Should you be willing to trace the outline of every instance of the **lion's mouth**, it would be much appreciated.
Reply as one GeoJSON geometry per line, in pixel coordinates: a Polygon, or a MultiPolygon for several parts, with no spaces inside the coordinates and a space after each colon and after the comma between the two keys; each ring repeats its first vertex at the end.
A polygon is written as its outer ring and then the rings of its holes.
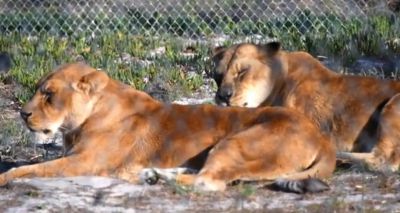
{"type": "Polygon", "coordinates": [[[230,103],[232,102],[228,101],[222,100],[217,97],[215,99],[216,104],[220,106],[227,107],[234,106],[247,107],[250,105],[248,104],[250,103],[246,102],[242,104],[230,103]]]}
{"type": "Polygon", "coordinates": [[[229,101],[223,100],[221,99],[217,96],[216,95],[214,99],[215,101],[215,102],[217,105],[227,107],[225,106],[230,106],[229,101]]]}
{"type": "Polygon", "coordinates": [[[27,125],[26,125],[28,129],[32,132],[36,132],[38,131],[34,129],[27,125]]]}
{"type": "Polygon", "coordinates": [[[230,106],[229,102],[223,102],[219,103],[220,106],[224,106],[225,107],[230,106]]]}
{"type": "Polygon", "coordinates": [[[33,129],[33,128],[28,126],[28,128],[31,132],[36,133],[40,132],[43,133],[47,135],[51,133],[51,130],[47,129],[43,129],[39,130],[33,129]]]}
{"type": "Polygon", "coordinates": [[[51,133],[51,130],[47,129],[42,130],[42,131],[45,135],[46,133],[46,135],[51,133]]]}

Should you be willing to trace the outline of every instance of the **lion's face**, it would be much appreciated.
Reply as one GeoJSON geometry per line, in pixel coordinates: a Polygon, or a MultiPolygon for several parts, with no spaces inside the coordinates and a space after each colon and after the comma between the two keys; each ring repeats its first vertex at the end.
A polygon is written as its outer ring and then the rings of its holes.
{"type": "Polygon", "coordinates": [[[94,100],[93,87],[97,86],[91,81],[95,75],[107,76],[101,72],[82,64],[70,64],[59,68],[48,75],[41,79],[37,85],[37,89],[33,97],[25,104],[20,113],[28,128],[33,132],[48,136],[59,130],[64,131],[69,131],[81,125],[92,112],[93,104],[94,100]]]}
{"type": "Polygon", "coordinates": [[[226,49],[224,48],[216,50],[212,60],[214,66],[213,77],[219,87],[215,97],[216,103],[220,105],[225,105],[247,107],[256,107],[265,101],[272,91],[281,69],[280,64],[276,64],[272,59],[276,55],[280,48],[280,44],[277,42],[272,42],[265,45],[243,44],[235,45],[226,49]]]}

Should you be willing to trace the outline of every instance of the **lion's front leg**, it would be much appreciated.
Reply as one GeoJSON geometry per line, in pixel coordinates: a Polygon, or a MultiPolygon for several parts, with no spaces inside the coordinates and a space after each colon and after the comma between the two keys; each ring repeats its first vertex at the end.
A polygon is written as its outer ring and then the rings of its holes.
{"type": "Polygon", "coordinates": [[[79,155],[74,155],[50,161],[32,165],[23,166],[16,168],[10,170],[0,175],[0,185],[4,185],[13,180],[18,178],[31,177],[69,177],[73,176],[94,175],[100,175],[105,174],[102,169],[95,166],[95,164],[88,162],[86,155],[81,154],[79,155]]]}

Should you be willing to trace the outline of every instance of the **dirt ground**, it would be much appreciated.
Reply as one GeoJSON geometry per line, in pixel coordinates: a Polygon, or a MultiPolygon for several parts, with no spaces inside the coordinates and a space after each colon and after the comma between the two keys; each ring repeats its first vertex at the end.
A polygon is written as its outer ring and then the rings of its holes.
{"type": "MultiPolygon", "coordinates": [[[[222,193],[201,193],[169,183],[160,184],[153,186],[143,186],[133,185],[119,180],[96,177],[61,178],[45,179],[41,178],[18,180],[0,188],[0,212],[25,212],[29,211],[50,212],[66,211],[71,212],[136,212],[171,212],[194,211],[199,212],[242,211],[295,212],[400,212],[400,181],[399,174],[377,174],[368,172],[359,167],[340,168],[331,179],[327,180],[331,189],[323,193],[303,195],[273,191],[264,186],[251,184],[240,184],[229,187],[227,191],[222,193]]],[[[0,171],[4,171],[12,167],[28,163],[34,163],[54,158],[61,154],[61,148],[58,142],[51,141],[47,144],[34,144],[19,119],[18,112],[19,106],[13,96],[16,86],[0,84],[0,171]]]]}

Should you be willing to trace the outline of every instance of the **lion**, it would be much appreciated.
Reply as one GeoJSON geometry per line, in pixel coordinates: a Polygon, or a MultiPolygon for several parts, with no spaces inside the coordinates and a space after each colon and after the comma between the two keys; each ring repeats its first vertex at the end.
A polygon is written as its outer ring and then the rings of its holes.
{"type": "Polygon", "coordinates": [[[330,177],[335,167],[335,149],[324,135],[320,134],[316,126],[304,116],[289,109],[274,107],[252,108],[231,107],[227,108],[208,104],[200,105],[180,105],[159,102],[146,93],[142,92],[109,77],[106,72],[95,69],[83,63],[72,63],[61,66],[42,78],[37,84],[37,89],[34,95],[20,111],[21,116],[30,130],[34,133],[49,136],[60,130],[62,134],[66,151],[63,157],[49,161],[15,168],[0,175],[1,186],[16,178],[31,177],[82,176],[89,175],[113,177],[140,184],[147,180],[141,177],[149,177],[149,168],[162,169],[181,167],[196,171],[195,174],[178,173],[173,178],[179,183],[191,185],[201,190],[223,191],[227,184],[235,180],[245,180],[252,181],[265,180],[273,182],[281,189],[296,192],[313,192],[325,190],[329,187],[320,179],[330,177]]]}
{"type": "Polygon", "coordinates": [[[306,52],[289,52],[281,50],[280,42],[275,41],[265,44],[242,43],[226,47],[216,48],[211,60],[213,64],[212,75],[218,86],[215,98],[217,104],[222,105],[248,107],[271,106],[281,106],[295,110],[311,119],[319,128],[322,133],[327,135],[336,146],[338,151],[337,156],[343,159],[365,164],[372,170],[381,171],[395,171],[399,169],[400,161],[400,103],[400,82],[393,80],[383,80],[372,77],[345,75],[332,71],[306,52]]]}

